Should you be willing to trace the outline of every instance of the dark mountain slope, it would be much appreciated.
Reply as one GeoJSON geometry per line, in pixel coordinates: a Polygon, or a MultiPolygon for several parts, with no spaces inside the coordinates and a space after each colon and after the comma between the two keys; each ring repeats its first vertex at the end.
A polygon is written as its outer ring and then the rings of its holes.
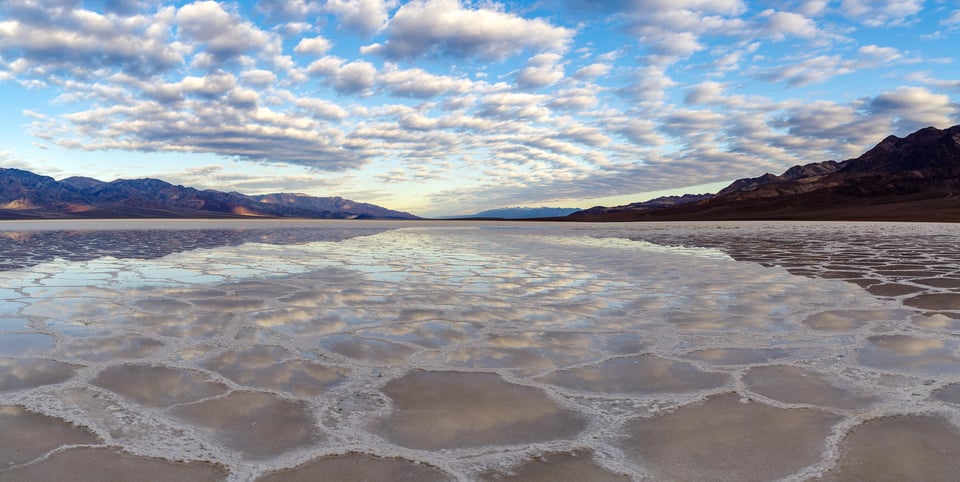
{"type": "Polygon", "coordinates": [[[119,180],[108,182],[82,177],[72,177],[59,181],[22,170],[0,168],[0,219],[53,218],[87,217],[92,218],[227,217],[247,217],[252,216],[339,219],[367,218],[390,219],[416,219],[413,215],[364,203],[358,203],[338,197],[321,198],[298,194],[277,194],[253,196],[180,186],[156,179],[119,180]]]}
{"type": "Polygon", "coordinates": [[[950,221],[960,221],[960,125],[948,129],[924,128],[903,138],[890,136],[859,157],[838,163],[833,161],[796,166],[779,176],[767,174],[758,178],[740,179],[710,198],[680,206],[644,211],[629,211],[602,215],[571,215],[568,219],[587,221],[670,220],[739,220],[762,219],[950,221]]]}

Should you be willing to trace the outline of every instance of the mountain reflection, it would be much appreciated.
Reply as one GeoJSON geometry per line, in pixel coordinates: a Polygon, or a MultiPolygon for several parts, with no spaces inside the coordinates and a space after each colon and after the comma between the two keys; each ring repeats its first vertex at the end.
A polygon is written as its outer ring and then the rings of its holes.
{"type": "Polygon", "coordinates": [[[956,249],[956,236],[944,234],[941,224],[854,223],[834,224],[825,223],[759,224],[743,223],[739,226],[729,225],[722,229],[690,229],[684,232],[651,230],[634,232],[627,238],[661,245],[719,249],[735,260],[758,263],[764,266],[778,266],[795,275],[844,281],[858,285],[878,298],[899,300],[907,306],[933,310],[960,310],[960,250],[956,249]],[[815,231],[816,235],[798,235],[801,229],[815,231]]]}
{"type": "Polygon", "coordinates": [[[0,271],[21,269],[58,259],[73,261],[86,261],[108,256],[123,259],[154,259],[181,252],[254,243],[277,245],[292,245],[316,242],[338,242],[361,236],[368,236],[392,229],[381,227],[292,227],[272,228],[217,229],[163,229],[12,231],[0,231],[0,271]]]}

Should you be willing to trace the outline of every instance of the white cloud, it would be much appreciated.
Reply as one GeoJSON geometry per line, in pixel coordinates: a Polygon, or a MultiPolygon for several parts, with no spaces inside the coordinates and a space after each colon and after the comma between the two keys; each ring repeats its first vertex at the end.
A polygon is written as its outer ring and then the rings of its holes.
{"type": "Polygon", "coordinates": [[[314,98],[296,98],[295,105],[303,109],[310,115],[317,118],[339,121],[349,117],[349,113],[344,108],[337,104],[322,99],[314,98]]]}
{"type": "Polygon", "coordinates": [[[376,69],[374,65],[365,61],[359,61],[347,62],[336,56],[326,56],[311,63],[307,68],[307,74],[323,77],[336,91],[344,93],[364,93],[373,87],[376,77],[376,69]]]}
{"type": "Polygon", "coordinates": [[[949,16],[941,21],[941,25],[956,26],[960,25],[960,9],[958,9],[953,11],[949,16]]]}
{"type": "Polygon", "coordinates": [[[304,38],[294,47],[294,51],[301,54],[324,55],[331,49],[332,45],[330,41],[321,37],[315,37],[311,38],[304,38]]]}
{"type": "Polygon", "coordinates": [[[621,118],[614,123],[616,132],[624,136],[630,141],[640,146],[654,146],[664,144],[665,142],[664,138],[657,133],[656,124],[649,120],[645,120],[621,118]]]}
{"type": "Polygon", "coordinates": [[[651,52],[657,55],[675,57],[687,57],[705,48],[698,40],[698,36],[692,32],[675,32],[671,33],[663,33],[657,42],[649,46],[651,52]]]}
{"type": "Polygon", "coordinates": [[[788,37],[796,37],[809,39],[817,36],[820,32],[813,20],[799,13],[768,10],[761,13],[760,17],[764,19],[763,31],[765,35],[776,40],[781,40],[788,37]]]}
{"type": "Polygon", "coordinates": [[[154,7],[161,2],[158,0],[104,0],[104,10],[107,12],[122,15],[130,15],[147,10],[154,7]]]}
{"type": "Polygon", "coordinates": [[[583,87],[556,91],[551,94],[550,99],[546,104],[555,109],[576,111],[593,108],[599,103],[598,94],[601,90],[593,85],[589,85],[583,87]]]}
{"type": "Polygon", "coordinates": [[[168,103],[181,102],[189,96],[193,96],[205,99],[216,99],[222,97],[236,87],[236,78],[231,74],[217,73],[202,77],[187,76],[178,82],[151,82],[140,86],[147,97],[160,102],[168,103]]]}
{"type": "Polygon", "coordinates": [[[541,104],[548,99],[543,95],[520,93],[496,93],[485,96],[481,101],[482,108],[477,114],[481,116],[503,119],[523,119],[542,120],[548,118],[551,113],[541,104]]]}
{"type": "Polygon", "coordinates": [[[890,47],[881,47],[874,45],[869,45],[859,48],[858,52],[862,58],[865,58],[872,62],[878,62],[882,63],[889,62],[899,59],[901,55],[897,49],[890,47]]]}
{"type": "Polygon", "coordinates": [[[363,140],[348,140],[341,132],[324,127],[311,119],[249,104],[256,93],[242,89],[233,91],[223,100],[201,102],[187,99],[178,109],[171,109],[169,105],[151,101],[132,102],[128,104],[94,108],[69,114],[55,125],[37,124],[36,128],[52,130],[57,137],[54,142],[64,147],[91,150],[111,150],[213,153],[251,160],[277,160],[324,170],[355,169],[367,161],[371,153],[363,140]]]}
{"type": "Polygon", "coordinates": [[[930,75],[930,72],[923,71],[921,72],[916,72],[907,76],[907,79],[914,82],[919,82],[940,89],[956,91],[960,92],[960,79],[954,80],[948,80],[938,79],[930,75]]]}
{"type": "Polygon", "coordinates": [[[581,125],[572,125],[563,129],[560,134],[562,138],[567,138],[586,145],[597,147],[602,147],[610,144],[613,140],[608,135],[598,128],[581,125]]]}
{"type": "Polygon", "coordinates": [[[931,125],[941,127],[948,127],[957,123],[958,107],[947,95],[934,93],[922,87],[901,87],[894,90],[881,93],[870,101],[869,108],[872,113],[892,116],[899,132],[908,133],[914,130],[931,125]]]}
{"type": "Polygon", "coordinates": [[[923,8],[924,0],[842,0],[840,6],[841,11],[846,15],[870,26],[896,25],[904,22],[917,13],[923,8]]]}
{"type": "Polygon", "coordinates": [[[725,91],[725,85],[719,82],[707,81],[693,86],[688,89],[684,101],[689,104],[707,104],[716,103],[723,98],[725,91]]]}
{"type": "Polygon", "coordinates": [[[574,74],[574,77],[578,79],[590,79],[604,76],[612,70],[612,66],[607,63],[595,63],[578,69],[574,74]]]}
{"type": "MultiPolygon", "coordinates": [[[[918,127],[957,123],[959,84],[945,54],[923,52],[931,43],[902,43],[915,16],[888,37],[860,26],[867,21],[886,26],[901,22],[893,16],[912,2],[827,2],[820,0],[775,0],[758,7],[741,0],[658,0],[576,1],[594,17],[539,4],[540,10],[511,10],[518,3],[490,0],[334,1],[318,0],[260,0],[255,11],[235,0],[176,2],[182,7],[160,6],[153,0],[6,0],[0,0],[0,79],[15,90],[30,84],[49,107],[33,106],[21,118],[42,145],[76,149],[212,153],[233,159],[293,165],[292,169],[337,172],[389,192],[379,181],[422,182],[424,192],[444,192],[443,178],[457,179],[457,188],[436,199],[464,198],[474,195],[508,203],[628,193],[781,171],[792,164],[855,156],[890,133],[905,134],[918,127]],[[535,18],[528,11],[549,11],[551,17],[535,18]],[[356,39],[356,33],[376,35],[375,40],[356,39]],[[922,61],[925,71],[909,70],[922,61]],[[819,84],[803,90],[785,88],[819,84]]],[[[308,185],[296,176],[230,181],[224,169],[208,171],[219,182],[233,186],[308,185]]],[[[923,25],[941,28],[946,39],[960,19],[944,2],[931,6],[923,25]]],[[[199,180],[208,172],[199,169],[188,174],[199,180]]]]}
{"type": "Polygon", "coordinates": [[[220,62],[233,59],[248,51],[256,51],[268,49],[279,50],[279,40],[273,35],[258,28],[252,23],[243,19],[235,12],[229,12],[219,3],[210,0],[191,3],[180,8],[176,14],[176,23],[181,37],[187,40],[204,44],[206,53],[213,57],[213,62],[220,62]]]}
{"type": "Polygon", "coordinates": [[[258,69],[250,69],[252,70],[243,71],[240,76],[243,82],[247,84],[262,88],[267,87],[273,84],[277,81],[277,76],[273,71],[258,69]]]}
{"type": "Polygon", "coordinates": [[[824,13],[829,3],[827,0],[806,0],[796,7],[794,10],[803,15],[810,17],[820,15],[824,13]]]}
{"type": "Polygon", "coordinates": [[[705,48],[700,41],[700,36],[707,33],[726,35],[736,35],[744,30],[745,24],[740,18],[734,18],[745,10],[744,5],[738,0],[680,0],[676,1],[648,0],[639,0],[630,3],[626,11],[630,30],[652,54],[674,60],[687,57],[705,48]]]}
{"type": "Polygon", "coordinates": [[[370,35],[380,30],[386,22],[389,16],[389,12],[398,2],[394,0],[327,0],[322,9],[323,11],[335,14],[343,26],[354,29],[363,34],[370,35]]]}
{"type": "Polygon", "coordinates": [[[470,91],[474,84],[470,80],[432,74],[421,69],[412,69],[402,70],[389,63],[378,76],[378,82],[393,94],[405,97],[428,98],[443,94],[461,94],[470,91]]]}
{"type": "Polygon", "coordinates": [[[257,11],[262,13],[272,20],[300,20],[319,11],[319,4],[313,0],[258,0],[256,7],[257,11]]]}
{"type": "Polygon", "coordinates": [[[129,17],[103,15],[87,10],[54,7],[43,3],[45,9],[30,3],[31,14],[21,19],[0,20],[0,58],[15,58],[8,64],[14,73],[30,72],[44,77],[62,71],[78,74],[100,68],[118,68],[137,75],[149,75],[182,64],[189,49],[182,44],[171,42],[167,31],[173,15],[173,8],[160,9],[152,16],[137,15],[129,17]]]}
{"type": "Polygon", "coordinates": [[[821,55],[786,65],[763,70],[758,73],[759,78],[776,82],[784,82],[791,86],[796,87],[819,82],[823,82],[833,77],[854,72],[857,66],[857,62],[844,59],[838,55],[821,55]]]}
{"type": "Polygon", "coordinates": [[[377,54],[390,58],[411,58],[430,53],[460,57],[478,57],[488,59],[503,59],[525,49],[561,51],[565,49],[572,38],[574,31],[554,26],[542,19],[526,19],[513,14],[481,7],[477,9],[466,8],[457,0],[414,0],[400,7],[384,30],[388,40],[381,44],[373,44],[363,48],[361,52],[377,54]]]}
{"type": "Polygon", "coordinates": [[[529,59],[527,66],[517,74],[516,79],[518,86],[525,89],[545,87],[556,83],[564,78],[564,71],[561,62],[562,56],[555,53],[541,53],[529,59]]]}
{"type": "Polygon", "coordinates": [[[668,76],[664,66],[659,66],[653,65],[636,69],[634,73],[635,82],[622,91],[628,95],[645,102],[658,102],[663,100],[666,96],[666,89],[675,86],[676,82],[668,76]]]}
{"type": "Polygon", "coordinates": [[[259,101],[259,94],[253,90],[245,88],[233,88],[227,95],[226,102],[234,107],[244,109],[255,108],[259,101]]]}

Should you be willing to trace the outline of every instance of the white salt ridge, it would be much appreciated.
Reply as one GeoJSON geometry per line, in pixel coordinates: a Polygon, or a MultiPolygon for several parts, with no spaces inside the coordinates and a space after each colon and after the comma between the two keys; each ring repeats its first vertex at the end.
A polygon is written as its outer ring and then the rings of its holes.
{"type": "MultiPolygon", "coordinates": [[[[954,337],[958,315],[947,306],[933,314],[910,305],[917,293],[954,293],[948,280],[960,277],[960,260],[953,225],[760,223],[735,226],[720,224],[323,223],[268,224],[269,229],[298,228],[284,243],[303,237],[303,244],[252,243],[179,252],[151,260],[95,257],[73,261],[60,258],[0,273],[0,320],[0,333],[0,360],[20,368],[0,369],[0,406],[18,405],[86,427],[104,443],[140,455],[183,461],[208,461],[225,467],[231,480],[247,480],[324,456],[357,452],[422,462],[464,481],[505,472],[539,454],[576,452],[590,470],[635,477],[672,475],[699,481],[721,476],[690,461],[665,460],[642,434],[654,429],[675,451],[694,444],[669,414],[691,419],[726,410],[780,421],[801,420],[810,430],[796,432],[797,448],[767,444],[774,461],[760,468],[745,462],[737,478],[808,478],[841,461],[845,434],[866,421],[907,414],[937,414],[960,423],[958,406],[930,394],[960,381],[960,361],[954,337]],[[76,375],[23,387],[16,380],[33,358],[74,366],[76,375]],[[350,225],[387,231],[319,242],[311,230],[344,229],[350,225]],[[882,297],[866,289],[892,283],[921,290],[882,297]],[[747,405],[729,405],[732,393],[747,405]]],[[[721,438],[734,428],[706,420],[697,436],[721,438]]],[[[750,457],[732,445],[727,457],[750,457]]]]}

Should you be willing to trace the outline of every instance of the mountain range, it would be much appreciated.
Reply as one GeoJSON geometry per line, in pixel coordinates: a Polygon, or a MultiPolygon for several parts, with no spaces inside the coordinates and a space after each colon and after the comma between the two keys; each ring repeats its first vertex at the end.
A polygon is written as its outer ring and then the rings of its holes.
{"type": "MultiPolygon", "coordinates": [[[[779,175],[768,173],[758,177],[739,179],[717,193],[671,196],[615,207],[595,207],[567,215],[568,208],[508,208],[486,211],[470,217],[514,219],[535,217],[569,221],[798,220],[960,221],[960,125],[945,129],[926,127],[903,138],[891,135],[859,157],[842,161],[827,161],[795,166],[779,175]]],[[[85,177],[72,177],[60,180],[19,169],[0,168],[0,219],[76,218],[283,217],[334,219],[418,219],[415,215],[337,197],[319,197],[289,193],[254,195],[186,187],[155,179],[118,180],[107,182],[85,177]]]]}
{"type": "Polygon", "coordinates": [[[176,185],[157,179],[118,180],[107,182],[85,177],[72,177],[60,180],[17,169],[0,168],[0,219],[77,218],[192,218],[221,217],[287,217],[333,219],[418,219],[414,215],[369,204],[356,202],[339,197],[315,197],[302,194],[281,193],[262,195],[245,195],[240,193],[198,189],[176,185]]]}
{"type": "Polygon", "coordinates": [[[859,157],[839,162],[833,160],[792,167],[781,175],[767,173],[760,177],[739,179],[715,194],[664,198],[646,202],[614,207],[595,207],[572,214],[561,219],[579,221],[759,220],[866,220],[889,221],[960,221],[960,125],[945,129],[927,127],[903,137],[890,136],[859,157]]]}
{"type": "Polygon", "coordinates": [[[448,218],[457,219],[487,218],[500,219],[522,219],[565,216],[581,210],[578,208],[542,207],[506,207],[482,211],[475,214],[459,216],[451,216],[448,218]]]}

